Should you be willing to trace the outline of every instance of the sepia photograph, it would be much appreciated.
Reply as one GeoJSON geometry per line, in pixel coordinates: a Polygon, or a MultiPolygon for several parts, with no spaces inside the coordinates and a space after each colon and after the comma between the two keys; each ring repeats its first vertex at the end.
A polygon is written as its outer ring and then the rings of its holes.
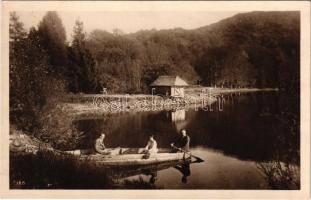
{"type": "Polygon", "coordinates": [[[300,191],[302,187],[301,112],[302,108],[301,47],[301,13],[300,9],[274,10],[258,9],[194,10],[121,10],[76,10],[57,9],[41,9],[8,9],[8,80],[9,98],[8,167],[9,190],[42,189],[53,190],[57,189],[136,190],[219,190],[300,191]]]}

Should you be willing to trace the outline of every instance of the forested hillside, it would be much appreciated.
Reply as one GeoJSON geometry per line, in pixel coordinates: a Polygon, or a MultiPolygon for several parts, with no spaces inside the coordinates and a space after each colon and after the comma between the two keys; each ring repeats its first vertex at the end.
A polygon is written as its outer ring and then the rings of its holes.
{"type": "Polygon", "coordinates": [[[155,79],[158,75],[167,74],[179,75],[192,84],[196,84],[199,80],[203,85],[212,85],[260,87],[279,87],[283,88],[298,87],[299,83],[299,49],[300,21],[298,12],[254,12],[245,14],[240,14],[212,25],[193,30],[185,30],[180,28],[169,30],[150,30],[142,31],[132,34],[124,34],[120,31],[110,33],[100,30],[96,30],[90,33],[87,39],[87,45],[96,61],[98,83],[117,92],[143,92],[151,81],[155,79]]]}
{"type": "MultiPolygon", "coordinates": [[[[207,72],[205,68],[210,68],[211,72],[219,71],[214,80],[216,82],[230,82],[239,85],[247,85],[259,87],[276,87],[287,88],[298,83],[299,75],[299,66],[300,54],[299,50],[300,34],[300,21],[298,12],[254,12],[246,14],[240,14],[228,19],[222,21],[216,24],[199,29],[204,35],[213,35],[215,40],[222,41],[219,45],[206,48],[203,56],[195,67],[199,71],[204,74],[207,72]]],[[[208,83],[209,79],[213,82],[213,73],[209,73],[212,74],[210,78],[203,75],[203,79],[208,83]]]]}
{"type": "Polygon", "coordinates": [[[89,33],[85,32],[83,22],[78,19],[73,30],[65,30],[60,17],[56,12],[47,12],[37,27],[32,27],[29,32],[24,29],[22,21],[14,11],[10,18],[10,111],[19,112],[27,116],[23,119],[20,114],[16,115],[11,112],[10,120],[15,121],[24,129],[31,130],[40,124],[36,118],[44,107],[52,105],[67,93],[100,93],[105,86],[110,93],[146,93],[150,83],[160,75],[178,75],[186,80],[190,85],[199,83],[206,86],[217,85],[240,87],[278,87],[285,90],[294,95],[299,96],[300,35],[300,12],[255,12],[240,14],[211,25],[192,30],[185,30],[181,28],[166,30],[143,30],[130,34],[126,34],[117,29],[110,33],[99,28],[89,33]],[[66,31],[72,32],[72,40],[66,38],[66,31]]]}

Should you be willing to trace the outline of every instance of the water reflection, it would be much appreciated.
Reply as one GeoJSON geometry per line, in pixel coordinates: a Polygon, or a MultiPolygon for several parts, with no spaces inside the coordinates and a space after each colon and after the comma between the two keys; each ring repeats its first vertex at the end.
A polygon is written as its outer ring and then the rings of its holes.
{"type": "Polygon", "coordinates": [[[150,173],[151,177],[150,178],[149,183],[154,184],[155,184],[155,182],[157,178],[157,172],[150,173]]]}
{"type": "Polygon", "coordinates": [[[185,109],[179,109],[181,110],[177,110],[168,112],[167,113],[170,117],[170,121],[172,122],[174,126],[176,131],[179,132],[186,127],[189,121],[190,120],[186,120],[186,113],[185,109]]]}
{"type": "MultiPolygon", "coordinates": [[[[141,147],[149,134],[153,134],[158,142],[159,147],[169,147],[170,142],[175,141],[179,136],[180,129],[186,129],[191,138],[191,148],[198,147],[212,149],[218,151],[227,156],[245,160],[255,161],[257,163],[268,162],[277,160],[284,162],[292,163],[292,165],[299,166],[299,122],[299,111],[293,102],[300,102],[296,99],[290,99],[286,94],[268,93],[252,93],[250,94],[232,94],[220,96],[217,102],[211,105],[211,107],[189,110],[180,110],[156,112],[116,115],[110,118],[95,120],[86,120],[76,122],[80,129],[90,137],[98,134],[102,131],[107,131],[107,142],[113,146],[141,147]]],[[[203,166],[198,170],[206,171],[203,166]]],[[[206,154],[206,151],[202,151],[200,155],[206,154]]],[[[87,139],[82,145],[87,143],[87,139]]]]}
{"type": "Polygon", "coordinates": [[[183,183],[187,183],[187,177],[191,175],[190,168],[190,163],[186,162],[179,165],[176,165],[174,168],[181,172],[182,174],[181,182],[183,183]]]}
{"type": "Polygon", "coordinates": [[[174,122],[185,121],[186,117],[186,114],[185,109],[180,109],[182,110],[178,110],[172,111],[170,113],[171,117],[171,121],[174,122]]]}
{"type": "Polygon", "coordinates": [[[172,168],[175,169],[180,172],[180,175],[179,175],[181,183],[187,183],[187,178],[191,175],[190,166],[191,165],[197,163],[199,163],[195,161],[176,161],[172,162],[167,162],[154,165],[143,166],[135,167],[131,167],[124,168],[114,169],[112,174],[112,178],[119,181],[121,180],[142,181],[147,182],[158,187],[157,181],[159,180],[161,184],[161,178],[159,179],[158,175],[160,173],[165,170],[172,168]]]}
{"type": "MultiPolygon", "coordinates": [[[[132,167],[128,169],[116,169],[108,174],[113,181],[122,181],[120,188],[155,188],[176,189],[180,188],[188,189],[299,189],[300,177],[300,153],[299,100],[282,93],[258,93],[222,95],[219,100],[206,109],[202,108],[198,109],[131,113],[122,113],[75,120],[73,123],[79,131],[84,133],[75,149],[85,149],[92,148],[95,140],[102,132],[106,133],[105,143],[110,147],[116,147],[139,148],[144,146],[149,135],[153,134],[160,148],[169,148],[171,142],[176,141],[180,136],[180,130],[185,128],[191,138],[190,149],[192,153],[204,159],[205,163],[186,165],[182,163],[168,163],[160,165],[141,167],[132,167]]],[[[110,188],[106,184],[100,188],[110,188]]]]}

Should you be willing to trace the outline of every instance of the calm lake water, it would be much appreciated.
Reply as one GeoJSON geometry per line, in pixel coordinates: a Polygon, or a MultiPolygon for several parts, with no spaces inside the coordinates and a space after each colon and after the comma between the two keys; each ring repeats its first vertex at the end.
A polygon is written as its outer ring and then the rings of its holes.
{"type": "MultiPolygon", "coordinates": [[[[185,167],[173,163],[166,166],[156,166],[149,170],[144,170],[110,179],[104,184],[100,181],[104,175],[100,175],[88,168],[83,173],[78,170],[73,171],[73,165],[66,163],[57,164],[53,161],[45,162],[33,160],[11,162],[11,169],[14,175],[27,175],[26,188],[95,188],[99,189],[112,188],[130,189],[134,188],[165,189],[300,189],[300,163],[299,106],[299,99],[294,99],[290,96],[279,92],[258,92],[256,93],[234,94],[225,95],[210,107],[206,109],[201,108],[186,110],[113,114],[108,116],[85,117],[72,122],[83,135],[75,148],[79,149],[92,148],[95,140],[102,132],[106,133],[105,143],[107,147],[145,147],[149,134],[153,134],[160,148],[169,148],[170,143],[179,138],[181,129],[186,129],[191,139],[190,145],[192,154],[201,157],[205,162],[191,164],[185,167]],[[39,176],[32,171],[40,172],[39,176]]],[[[134,169],[121,169],[115,170],[107,175],[127,174],[127,170],[138,170],[134,169]]]]}
{"type": "MultiPolygon", "coordinates": [[[[95,140],[102,132],[106,133],[105,143],[109,147],[144,147],[150,134],[154,135],[159,147],[168,148],[170,143],[178,138],[181,129],[186,129],[191,139],[191,152],[206,161],[202,163],[195,163],[190,165],[190,173],[184,179],[180,170],[173,167],[161,170],[156,173],[156,179],[152,182],[155,188],[172,189],[264,189],[272,188],[277,189],[295,189],[299,187],[299,126],[298,111],[299,105],[285,101],[289,99],[277,92],[267,92],[265,93],[229,94],[224,96],[210,107],[203,109],[151,112],[129,113],[112,115],[109,117],[92,119],[82,119],[75,122],[79,130],[84,132],[85,136],[78,146],[80,148],[91,148],[95,140]]],[[[117,180],[121,182],[135,181],[144,183],[150,181],[151,175],[141,174],[117,180]]]]}

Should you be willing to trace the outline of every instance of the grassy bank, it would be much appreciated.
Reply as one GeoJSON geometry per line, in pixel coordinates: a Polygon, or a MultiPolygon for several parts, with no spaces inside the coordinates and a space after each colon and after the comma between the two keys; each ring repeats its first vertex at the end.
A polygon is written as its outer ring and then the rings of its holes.
{"type": "Polygon", "coordinates": [[[185,98],[171,98],[145,94],[132,94],[134,95],[126,94],[85,94],[67,95],[63,104],[64,109],[71,113],[72,115],[93,114],[117,113],[122,112],[140,112],[149,111],[172,110],[185,109],[205,106],[216,102],[219,95],[231,93],[241,93],[265,91],[276,91],[279,89],[269,88],[262,89],[256,88],[221,88],[201,87],[195,86],[197,87],[191,87],[185,88],[185,98]]]}
{"type": "Polygon", "coordinates": [[[205,87],[197,86],[195,87],[189,87],[185,89],[185,93],[190,95],[195,94],[209,94],[213,96],[230,93],[242,93],[257,92],[264,91],[268,92],[273,91],[278,91],[278,88],[233,88],[215,87],[205,87]]]}
{"type": "Polygon", "coordinates": [[[100,114],[108,113],[131,112],[158,111],[163,110],[173,110],[184,109],[192,107],[199,107],[203,105],[209,105],[217,100],[215,97],[207,95],[187,95],[183,98],[167,98],[158,96],[146,95],[88,95],[80,96],[70,97],[71,101],[63,103],[64,109],[74,115],[78,115],[91,113],[100,114]]]}

